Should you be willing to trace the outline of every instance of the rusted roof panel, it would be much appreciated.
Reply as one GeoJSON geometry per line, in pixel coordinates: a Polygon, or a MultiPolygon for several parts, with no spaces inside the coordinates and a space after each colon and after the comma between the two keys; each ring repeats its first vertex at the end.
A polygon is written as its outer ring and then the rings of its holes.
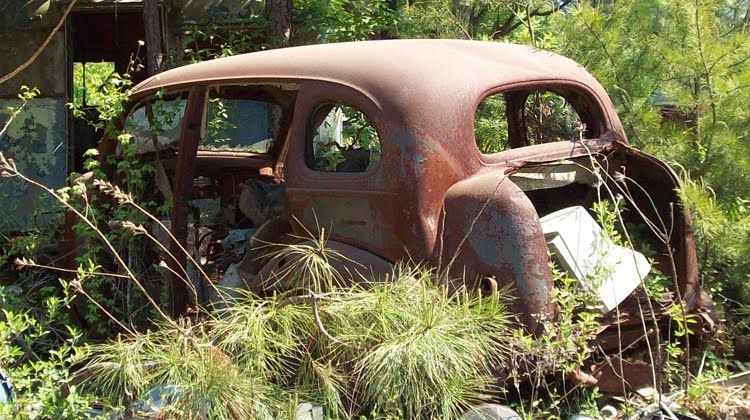
{"type": "MultiPolygon", "coordinates": [[[[223,81],[239,81],[257,79],[304,79],[325,80],[350,85],[378,97],[378,93],[399,92],[403,95],[427,95],[449,82],[456,91],[468,95],[501,85],[540,80],[566,80],[586,83],[601,98],[607,97],[595,79],[582,67],[570,59],[548,52],[520,45],[457,40],[387,40],[315,45],[265,51],[212,60],[163,72],[137,85],[133,93],[138,96],[166,87],[223,81]]],[[[445,99],[445,91],[439,95],[445,99]]]]}

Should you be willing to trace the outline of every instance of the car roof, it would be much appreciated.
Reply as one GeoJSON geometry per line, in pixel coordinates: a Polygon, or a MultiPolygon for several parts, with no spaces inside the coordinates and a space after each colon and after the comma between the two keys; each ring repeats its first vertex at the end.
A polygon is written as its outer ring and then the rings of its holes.
{"type": "Polygon", "coordinates": [[[424,40],[393,40],[352,42],[303,46],[263,51],[216,59],[172,69],[148,78],[134,88],[133,95],[140,96],[160,89],[202,83],[251,81],[255,79],[308,80],[323,80],[341,83],[368,90],[372,86],[404,86],[407,82],[410,90],[432,90],[437,82],[448,81],[461,84],[471,80],[480,85],[497,86],[536,80],[567,80],[581,82],[585,84],[596,83],[586,70],[570,59],[545,51],[526,46],[505,43],[455,40],[424,40]]]}

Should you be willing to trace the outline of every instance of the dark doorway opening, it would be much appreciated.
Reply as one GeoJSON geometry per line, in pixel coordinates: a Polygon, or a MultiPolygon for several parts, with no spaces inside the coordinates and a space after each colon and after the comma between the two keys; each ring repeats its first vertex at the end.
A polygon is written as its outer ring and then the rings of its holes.
{"type": "MultiPolygon", "coordinates": [[[[70,87],[68,101],[82,106],[86,120],[93,121],[98,118],[99,112],[96,94],[112,73],[124,74],[129,71],[131,60],[144,61],[147,53],[144,46],[139,49],[139,43],[145,36],[142,11],[140,7],[123,11],[114,9],[83,11],[77,11],[70,16],[68,24],[70,37],[69,42],[68,82],[70,87]]],[[[79,173],[85,172],[83,152],[91,148],[96,148],[103,134],[100,130],[96,130],[83,119],[71,118],[69,140],[71,162],[70,168],[79,173]]],[[[130,71],[130,77],[134,84],[146,78],[145,70],[130,71]]]]}

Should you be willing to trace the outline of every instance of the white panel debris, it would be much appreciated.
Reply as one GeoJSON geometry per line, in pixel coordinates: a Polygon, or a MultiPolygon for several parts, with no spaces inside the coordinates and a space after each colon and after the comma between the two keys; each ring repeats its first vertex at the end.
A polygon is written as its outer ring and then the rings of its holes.
{"type": "Polygon", "coordinates": [[[604,235],[602,229],[588,212],[580,205],[559,210],[541,218],[541,224],[550,252],[567,273],[578,280],[582,285],[598,295],[607,312],[612,310],[635,290],[652,268],[645,256],[634,250],[617,245],[604,235]]]}

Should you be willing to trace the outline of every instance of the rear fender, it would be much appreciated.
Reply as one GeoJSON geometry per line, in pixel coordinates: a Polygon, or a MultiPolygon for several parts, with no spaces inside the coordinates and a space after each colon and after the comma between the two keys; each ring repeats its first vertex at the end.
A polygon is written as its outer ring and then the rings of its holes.
{"type": "Polygon", "coordinates": [[[537,213],[532,203],[520,188],[503,174],[494,172],[474,176],[453,185],[447,192],[444,203],[443,232],[437,242],[435,259],[454,276],[461,276],[470,288],[483,278],[490,277],[495,279],[499,286],[510,286],[516,297],[513,307],[529,330],[536,331],[541,321],[551,319],[554,313],[552,273],[546,244],[537,213]]]}

